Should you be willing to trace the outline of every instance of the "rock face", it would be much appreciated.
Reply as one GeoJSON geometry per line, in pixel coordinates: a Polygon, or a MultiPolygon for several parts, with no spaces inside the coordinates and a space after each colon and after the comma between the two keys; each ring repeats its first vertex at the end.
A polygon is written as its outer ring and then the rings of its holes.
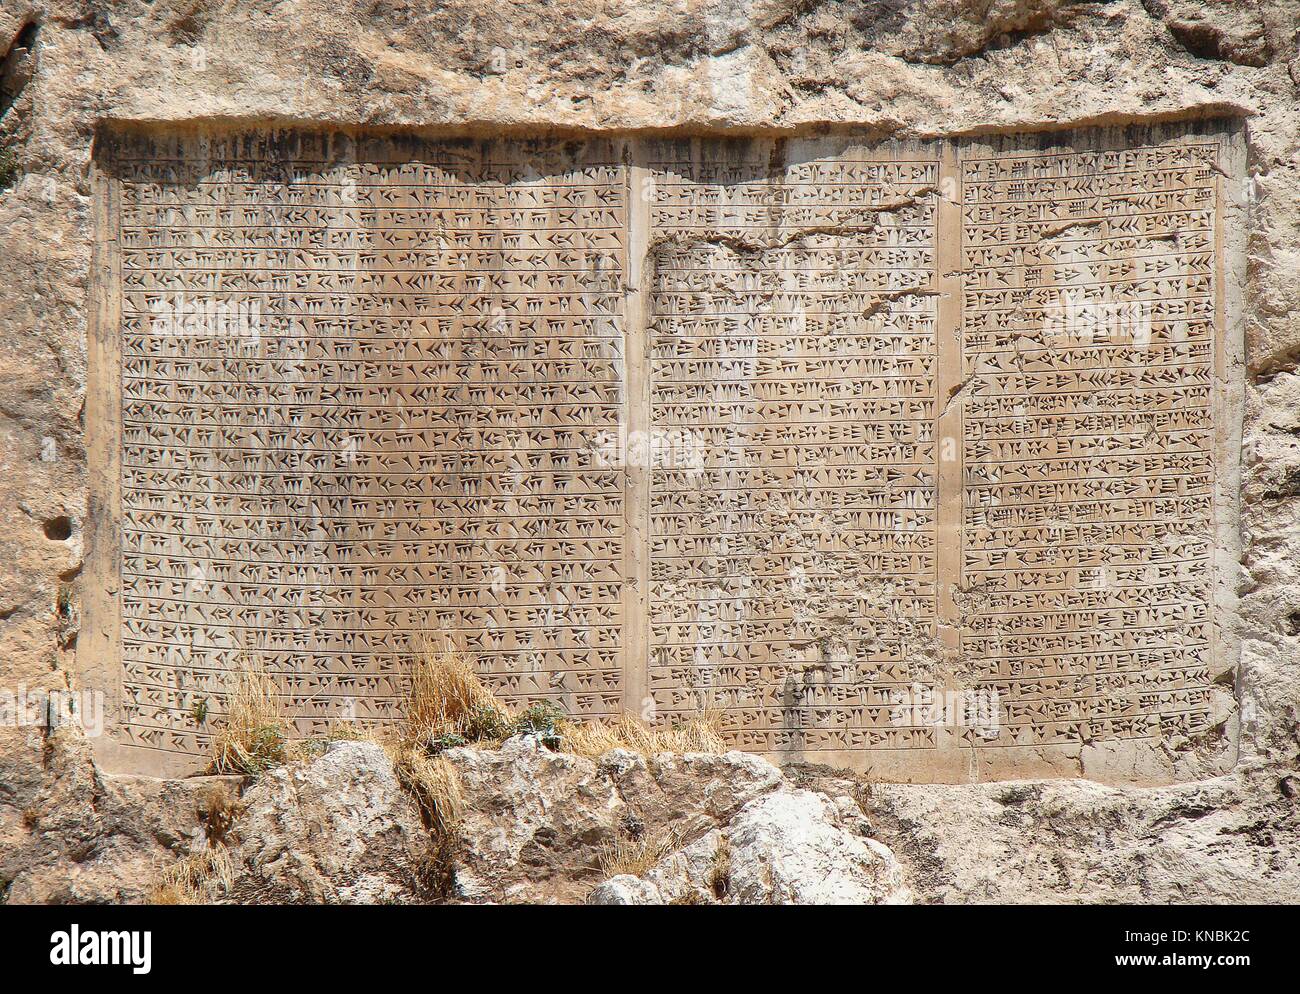
{"type": "Polygon", "coordinates": [[[600,877],[599,863],[602,852],[620,837],[672,827],[696,835],[727,821],[748,802],[774,789],[784,781],[777,769],[759,757],[743,753],[660,755],[648,759],[630,751],[614,750],[595,761],[546,749],[533,738],[520,736],[507,741],[499,751],[452,749],[446,755],[460,775],[465,803],[456,873],[456,896],[469,901],[579,901],[600,877]]]}
{"type": "Polygon", "coordinates": [[[44,799],[48,814],[33,814],[22,834],[8,826],[3,864],[11,903],[143,902],[167,865],[215,844],[225,846],[234,870],[233,886],[218,899],[238,903],[406,903],[433,900],[473,903],[580,903],[602,881],[601,858],[618,840],[671,831],[689,844],[645,883],[627,879],[601,885],[597,899],[611,903],[658,903],[706,896],[703,882],[722,848],[733,852],[726,903],[873,903],[906,899],[897,863],[885,847],[865,837],[867,822],[853,800],[792,789],[780,771],[761,758],[743,753],[645,756],[617,749],[595,760],[549,750],[533,737],[517,736],[495,750],[456,748],[445,754],[459,775],[463,804],[447,892],[430,892],[424,870],[432,842],[383,749],[372,742],[333,742],[320,757],[270,770],[246,786],[238,776],[171,781],[137,777],[96,777],[85,739],[71,728],[55,736],[51,759],[65,769],[60,792],[44,799]],[[219,841],[211,841],[202,794],[215,781],[238,797],[239,815],[219,841]],[[642,901],[619,898],[628,889],[645,893],[642,901]]]}
{"type": "MultiPolygon", "coordinates": [[[[534,737],[516,736],[494,750],[459,747],[445,753],[460,778],[463,813],[456,832],[450,889],[438,899],[469,903],[577,903],[587,898],[596,903],[711,903],[750,904],[906,903],[911,901],[899,864],[886,847],[868,837],[869,824],[854,800],[791,788],[779,770],[760,758],[744,753],[643,756],[617,749],[595,760],[549,750],[534,737]],[[602,884],[601,858],[619,841],[672,831],[684,844],[639,881],[625,876],[602,884]]],[[[402,903],[434,898],[420,887],[420,869],[429,841],[382,748],[371,743],[341,742],[313,761],[272,770],[243,793],[244,814],[235,826],[230,852],[236,871],[230,899],[239,902],[330,903],[402,903]]]]}
{"type": "Polygon", "coordinates": [[[747,804],[726,827],[708,832],[705,836],[664,858],[642,878],[624,874],[596,886],[587,900],[591,904],[911,904],[912,896],[904,882],[902,868],[886,846],[857,834],[867,826],[853,801],[846,797],[835,800],[804,790],[782,789],[747,804]]]}
{"type": "Polygon", "coordinates": [[[1274,771],[1254,770],[1197,784],[1165,788],[1117,789],[1089,783],[1035,782],[950,786],[874,785],[867,807],[876,838],[892,848],[906,867],[919,900],[929,903],[1240,903],[1296,903],[1300,895],[1300,782],[1274,771]]]}
{"type": "Polygon", "coordinates": [[[0,803],[0,899],[7,903],[136,903],[144,901],[162,870],[182,854],[206,844],[203,794],[215,780],[237,791],[239,778],[197,778],[185,780],[162,780],[146,777],[101,775],[95,768],[87,741],[78,729],[70,727],[54,732],[44,744],[48,785],[21,811],[0,803]]]}
{"type": "Polygon", "coordinates": [[[310,763],[275,769],[265,774],[242,797],[247,812],[237,826],[238,844],[231,849],[237,875],[232,897],[239,902],[355,904],[404,903],[418,899],[418,868],[428,840],[411,799],[403,793],[385,751],[375,743],[349,741],[332,743],[323,755],[310,763]]]}
{"type": "MultiPolygon", "coordinates": [[[[77,658],[89,499],[85,414],[93,208],[89,180],[97,123],[140,121],[496,129],[654,130],[799,136],[834,127],[906,138],[1232,115],[1249,118],[1250,243],[1242,306],[1245,347],[1239,667],[1222,681],[1240,703],[1239,765],[1231,775],[1169,788],[1104,789],[1082,780],[946,786],[875,786],[870,818],[906,870],[918,900],[1295,901],[1300,725],[1300,154],[1298,0],[1229,5],[1197,0],[1116,0],[1109,2],[931,0],[878,4],[783,0],[528,5],[499,0],[452,0],[432,5],[191,3],[180,0],[21,0],[0,9],[0,409],[0,689],[63,690],[88,662],[77,658]]],[[[197,782],[101,775],[73,733],[0,722],[0,898],[9,901],[139,901],[153,872],[202,839],[197,782]]],[[[561,876],[540,820],[531,832],[505,830],[509,795],[483,780],[480,792],[502,804],[482,826],[501,828],[500,841],[466,854],[466,882],[486,878],[488,859],[538,858],[510,884],[536,895],[561,876]]],[[[676,772],[627,771],[667,813],[664,778],[692,777],[676,772]]],[[[627,793],[576,767],[564,773],[616,807],[627,793]]],[[[570,838],[609,821],[574,812],[570,838]]]]}
{"type": "Polygon", "coordinates": [[[595,760],[552,752],[530,737],[511,738],[500,750],[455,749],[446,754],[460,776],[464,807],[448,892],[435,895],[421,886],[429,839],[381,748],[370,743],[338,742],[316,760],[270,771],[254,784],[235,777],[169,780],[97,774],[81,733],[70,727],[50,736],[47,754],[52,786],[22,816],[0,822],[0,869],[9,903],[144,902],[165,868],[211,845],[205,793],[216,783],[238,797],[241,812],[225,839],[236,876],[226,900],[360,903],[413,901],[603,903],[875,903],[1056,902],[1294,902],[1300,895],[1300,776],[1259,768],[1193,785],[1137,790],[1066,781],[937,786],[868,784],[850,774],[811,767],[781,772],[758,757],[740,753],[643,756],[617,749],[595,760]],[[602,880],[601,859],[617,841],[674,830],[682,843],[642,873],[602,880]]]}

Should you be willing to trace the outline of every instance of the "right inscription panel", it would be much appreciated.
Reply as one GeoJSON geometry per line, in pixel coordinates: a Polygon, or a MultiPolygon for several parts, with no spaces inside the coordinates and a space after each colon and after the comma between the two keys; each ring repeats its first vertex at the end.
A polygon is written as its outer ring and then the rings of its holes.
{"type": "Polygon", "coordinates": [[[960,575],[956,588],[960,665],[968,683],[999,702],[999,732],[980,746],[1019,754],[1023,763],[1081,760],[1143,769],[1152,759],[1118,743],[1146,741],[1167,749],[1194,741],[1216,720],[1211,694],[1215,660],[1217,420],[1227,421],[1223,394],[1222,147],[1212,136],[1121,147],[1084,141],[1029,150],[1011,143],[965,150],[960,159],[961,230],[960,391],[961,446],[960,575]]]}

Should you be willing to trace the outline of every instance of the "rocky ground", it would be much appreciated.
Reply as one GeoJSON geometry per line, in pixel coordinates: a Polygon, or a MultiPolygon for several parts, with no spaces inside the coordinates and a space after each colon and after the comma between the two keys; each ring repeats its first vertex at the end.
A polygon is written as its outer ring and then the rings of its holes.
{"type": "Polygon", "coordinates": [[[1300,894],[1300,778],[1260,770],[1184,787],[1133,790],[1061,780],[965,786],[884,785],[820,768],[778,769],[759,757],[741,753],[645,756],[616,749],[595,760],[550,750],[533,737],[516,736],[495,749],[456,748],[444,753],[460,780],[462,811],[451,850],[443,853],[403,789],[383,748],[367,741],[331,742],[318,757],[271,770],[259,778],[209,777],[169,780],[98,774],[77,728],[56,731],[47,744],[52,788],[0,844],[0,873],[7,902],[139,902],[153,899],[167,870],[213,850],[228,854],[233,876],[211,899],[237,903],[583,903],[613,904],[1011,902],[1294,902],[1300,894]]]}
{"type": "Polygon", "coordinates": [[[168,868],[218,847],[231,859],[232,880],[212,897],[233,903],[829,903],[910,902],[902,868],[886,847],[870,839],[870,824],[853,798],[800,788],[759,757],[741,753],[644,756],[617,749],[595,760],[549,750],[534,737],[516,736],[495,749],[455,748],[445,754],[458,776],[464,805],[443,873],[430,873],[435,843],[382,747],[369,741],[334,741],[319,757],[271,770],[257,779],[200,777],[172,781],[96,775],[83,743],[71,728],[51,739],[52,760],[67,767],[60,780],[70,791],[47,798],[49,815],[32,814],[25,839],[6,847],[7,902],[149,902],[168,868]],[[604,864],[619,845],[652,852],[643,878],[610,873],[604,864]],[[234,815],[214,833],[213,795],[234,815]]]}

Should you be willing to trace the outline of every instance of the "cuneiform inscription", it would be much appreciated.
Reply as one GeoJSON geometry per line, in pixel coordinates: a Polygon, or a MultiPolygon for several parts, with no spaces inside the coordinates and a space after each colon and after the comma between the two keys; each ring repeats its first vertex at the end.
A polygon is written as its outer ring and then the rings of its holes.
{"type": "Polygon", "coordinates": [[[998,746],[1195,735],[1208,726],[1214,551],[1217,143],[1191,140],[1173,145],[1087,151],[1014,152],[964,158],[962,163],[963,253],[962,364],[967,383],[963,411],[962,577],[965,602],[960,645],[981,686],[997,690],[1005,710],[998,746]]]}
{"type": "Polygon", "coordinates": [[[305,735],[340,719],[390,717],[402,691],[405,662],[426,632],[454,637],[506,699],[550,699],[577,716],[621,711],[620,602],[624,479],[594,459],[592,437],[620,424],[626,217],[622,168],[613,149],[594,143],[575,154],[547,142],[396,145],[306,138],[124,147],[118,154],[121,279],[122,662],[127,736],[150,749],[192,750],[200,734],[190,716],[197,702],[220,699],[224,674],[239,657],[274,673],[305,735]]]}
{"type": "Polygon", "coordinates": [[[736,747],[931,779],[1078,771],[1079,748],[1095,743],[1186,741],[1211,727],[1216,658],[1224,423],[1223,132],[1158,132],[870,144],[845,139],[431,140],[297,133],[110,137],[101,146],[110,348],[101,416],[113,424],[114,555],[95,578],[116,592],[110,649],[120,680],[119,741],[146,756],[198,756],[220,715],[230,669],[247,662],[270,671],[301,734],[397,717],[409,659],[425,635],[452,639],[507,701],[549,700],[576,718],[635,712],[661,721],[708,709],[736,747]],[[942,707],[954,693],[979,696],[975,722],[942,707]]]}
{"type": "Polygon", "coordinates": [[[773,163],[772,142],[753,142],[736,157],[716,157],[709,142],[664,146],[650,162],[655,199],[650,216],[653,278],[649,328],[652,427],[691,440],[699,459],[657,464],[651,482],[650,688],[661,708],[716,708],[738,745],[760,751],[894,749],[932,745],[933,730],[891,720],[896,691],[911,685],[910,651],[933,641],[935,617],[936,214],[939,162],[932,156],[888,160],[850,150],[773,163]]]}

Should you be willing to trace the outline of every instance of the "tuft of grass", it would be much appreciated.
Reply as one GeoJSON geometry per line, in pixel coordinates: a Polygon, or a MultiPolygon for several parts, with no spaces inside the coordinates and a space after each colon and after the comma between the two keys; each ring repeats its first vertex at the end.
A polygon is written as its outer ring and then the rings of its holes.
{"type": "Polygon", "coordinates": [[[426,636],[412,668],[410,689],[405,702],[405,720],[400,741],[435,755],[452,747],[474,743],[491,745],[517,734],[535,735],[549,748],[594,758],[619,747],[648,755],[661,752],[698,752],[721,754],[729,748],[721,734],[719,713],[703,712],[650,725],[631,715],[585,722],[568,719],[563,711],[551,702],[533,703],[517,714],[499,700],[483,682],[471,664],[444,639],[426,636]]]}
{"type": "Polygon", "coordinates": [[[148,903],[156,905],[182,905],[213,904],[231,890],[234,878],[234,866],[224,847],[213,846],[200,853],[183,858],[165,869],[147,897],[148,903]]]}
{"type": "Polygon", "coordinates": [[[681,847],[682,839],[676,830],[670,827],[642,833],[635,837],[619,837],[607,846],[599,856],[599,868],[606,879],[622,874],[642,876],[650,870],[662,859],[681,847]]]}
{"type": "Polygon", "coordinates": [[[387,749],[400,785],[412,796],[429,833],[429,842],[425,852],[415,867],[416,880],[425,890],[438,897],[448,897],[455,885],[456,858],[460,850],[463,801],[459,777],[455,769],[447,759],[439,755],[432,755],[422,746],[408,742],[389,745],[387,749]]]}
{"type": "Polygon", "coordinates": [[[232,688],[227,696],[226,713],[213,738],[213,758],[209,768],[211,773],[257,775],[288,760],[288,729],[282,706],[273,681],[266,672],[244,665],[232,675],[232,688]]]}
{"type": "Polygon", "coordinates": [[[722,754],[729,748],[720,731],[720,716],[714,712],[703,712],[681,719],[651,725],[634,716],[625,714],[613,719],[600,719],[587,722],[561,721],[558,729],[563,750],[590,758],[597,758],[612,749],[626,749],[648,756],[661,752],[722,754]]]}
{"type": "Polygon", "coordinates": [[[453,834],[457,830],[463,809],[463,801],[458,774],[453,766],[443,757],[430,755],[417,747],[399,746],[394,755],[390,754],[399,783],[415,798],[423,819],[432,832],[441,836],[453,834]]]}
{"type": "Polygon", "coordinates": [[[215,846],[223,844],[234,823],[244,811],[244,803],[239,797],[232,795],[227,785],[219,781],[205,786],[200,792],[198,798],[198,811],[210,844],[215,846]]]}
{"type": "Polygon", "coordinates": [[[413,868],[415,880],[418,886],[433,897],[448,898],[455,890],[457,858],[460,852],[461,840],[459,831],[446,834],[431,833],[425,851],[416,858],[413,868]]]}
{"type": "Polygon", "coordinates": [[[426,637],[412,668],[410,687],[405,702],[405,726],[401,735],[404,742],[439,751],[453,743],[503,740],[511,735],[514,723],[511,713],[482,682],[472,664],[446,642],[441,645],[431,637],[426,637]]]}

